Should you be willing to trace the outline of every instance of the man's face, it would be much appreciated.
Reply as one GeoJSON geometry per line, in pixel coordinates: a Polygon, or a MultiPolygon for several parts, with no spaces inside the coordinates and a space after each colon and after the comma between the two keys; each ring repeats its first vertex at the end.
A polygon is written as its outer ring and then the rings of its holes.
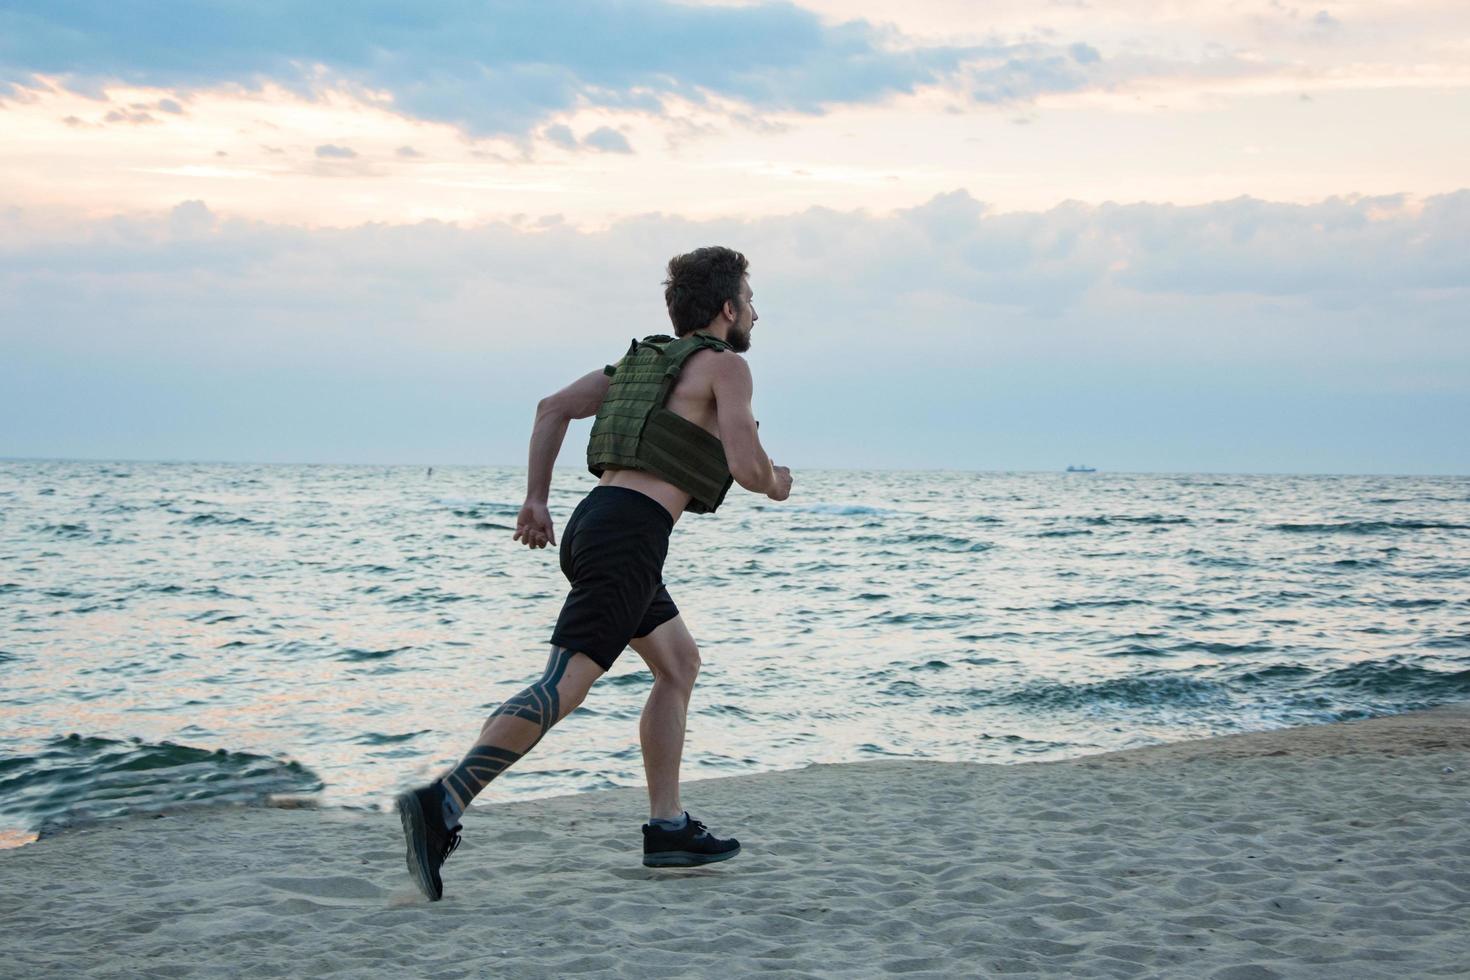
{"type": "Polygon", "coordinates": [[[727,333],[727,341],[736,353],[745,353],[750,347],[752,327],[758,316],[752,304],[753,294],[748,279],[742,279],[741,288],[742,308],[736,316],[736,320],[727,333]]]}

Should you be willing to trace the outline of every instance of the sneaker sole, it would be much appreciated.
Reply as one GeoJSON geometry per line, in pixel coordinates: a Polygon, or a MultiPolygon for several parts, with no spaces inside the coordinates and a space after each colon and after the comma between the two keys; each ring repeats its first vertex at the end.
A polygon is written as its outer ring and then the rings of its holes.
{"type": "Polygon", "coordinates": [[[423,811],[415,795],[411,791],[400,795],[395,800],[406,841],[406,864],[411,875],[422,893],[431,901],[438,901],[442,896],[435,893],[428,873],[429,859],[427,847],[427,835],[423,811]]]}
{"type": "Polygon", "coordinates": [[[652,854],[644,854],[643,865],[651,867],[692,867],[727,860],[736,856],[740,853],[741,848],[737,847],[729,851],[716,854],[707,854],[695,852],[679,851],[660,852],[652,854]]]}

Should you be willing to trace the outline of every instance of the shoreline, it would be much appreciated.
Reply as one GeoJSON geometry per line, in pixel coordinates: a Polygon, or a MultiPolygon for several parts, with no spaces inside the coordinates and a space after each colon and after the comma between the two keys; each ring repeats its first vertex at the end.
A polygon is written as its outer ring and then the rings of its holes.
{"type": "Polygon", "coordinates": [[[1204,976],[1238,980],[1338,970],[1356,977],[1451,976],[1470,959],[1470,702],[1385,717],[1211,737],[1057,760],[1006,764],[884,759],[685,782],[683,804],[716,833],[741,838],[742,856],[717,866],[674,872],[641,867],[639,826],[647,815],[641,786],[476,806],[465,818],[465,844],[445,865],[446,899],[428,904],[407,879],[397,821],[387,812],[308,808],[189,806],[75,827],[0,854],[0,893],[14,898],[0,914],[0,952],[30,972],[72,971],[98,975],[331,975],[700,976],[778,970],[785,975],[975,975],[1204,976]]]}

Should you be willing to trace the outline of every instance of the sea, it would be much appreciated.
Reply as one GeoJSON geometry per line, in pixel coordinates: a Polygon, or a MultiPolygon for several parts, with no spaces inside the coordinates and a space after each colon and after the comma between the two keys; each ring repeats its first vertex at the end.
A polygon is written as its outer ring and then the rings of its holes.
{"type": "MultiPolygon", "coordinates": [[[[704,660],[689,708],[684,781],[886,757],[1010,764],[1060,759],[1181,739],[1393,714],[1470,697],[1470,478],[1024,472],[797,471],[791,499],[780,503],[734,488],[716,515],[683,515],[674,530],[664,576],[704,660]]],[[[0,461],[0,846],[18,846],[65,825],[183,804],[273,803],[390,811],[392,794],[444,771],[470,747],[489,711],[541,675],[565,584],[554,547],[532,550],[511,539],[525,484],[525,468],[0,461]]],[[[645,785],[637,726],[652,676],[630,648],[569,716],[479,798],[489,803],[645,785]]],[[[582,469],[557,468],[549,504],[558,532],[595,480],[582,469]]]]}

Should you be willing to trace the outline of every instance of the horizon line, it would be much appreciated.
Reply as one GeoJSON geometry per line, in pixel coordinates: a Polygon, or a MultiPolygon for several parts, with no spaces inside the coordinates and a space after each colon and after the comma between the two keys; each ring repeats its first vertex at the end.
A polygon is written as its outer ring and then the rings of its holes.
{"type": "MultiPolygon", "coordinates": [[[[1460,479],[1470,477],[1470,472],[1438,473],[1387,471],[1366,472],[1248,470],[1110,470],[1100,467],[1089,473],[1068,472],[1064,466],[1056,469],[1037,469],[942,467],[807,467],[805,472],[875,473],[1059,474],[1077,476],[1120,475],[1168,476],[1293,476],[1316,477],[1410,477],[1460,479]]],[[[472,469],[527,469],[526,464],[443,462],[386,462],[358,461],[346,462],[170,458],[0,456],[0,463],[35,463],[39,462],[114,464],[321,467],[472,469]]],[[[586,471],[583,466],[553,466],[553,472],[560,470],[586,471]]]]}

